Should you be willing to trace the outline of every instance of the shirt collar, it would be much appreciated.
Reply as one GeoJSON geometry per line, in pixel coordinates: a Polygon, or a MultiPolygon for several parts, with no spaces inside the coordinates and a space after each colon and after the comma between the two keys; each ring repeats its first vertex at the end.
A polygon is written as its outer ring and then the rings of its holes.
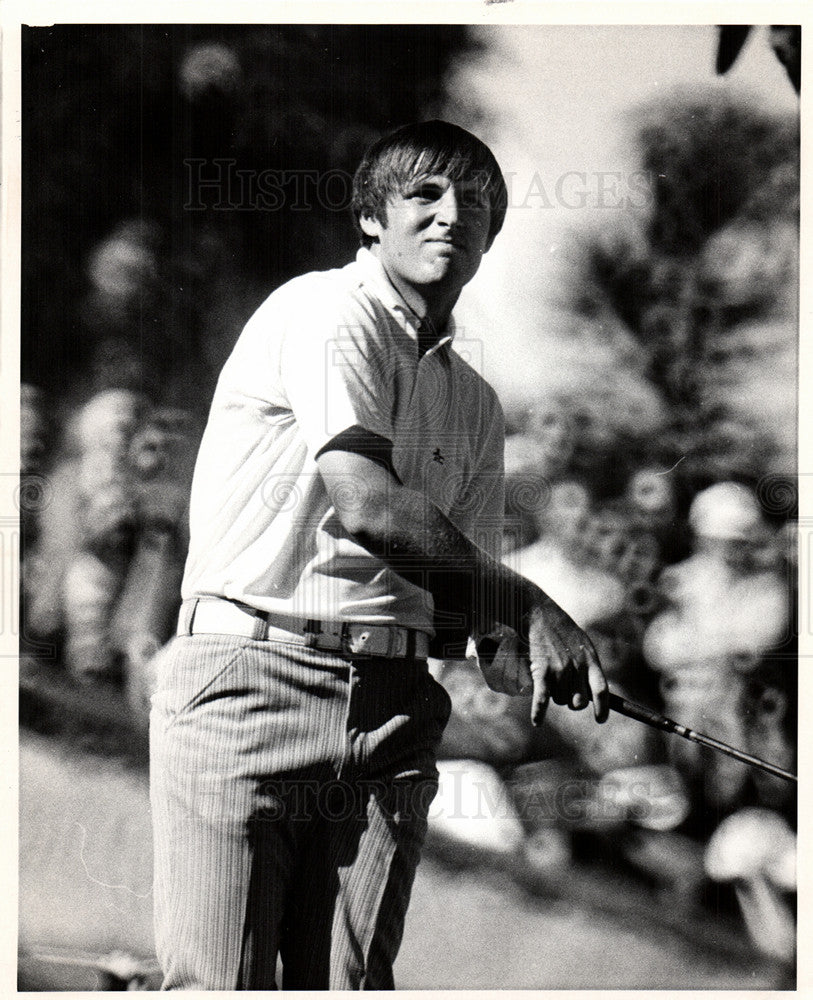
{"type": "MultiPolygon", "coordinates": [[[[392,311],[401,314],[406,321],[405,326],[406,331],[411,338],[417,341],[419,331],[422,321],[420,316],[409,306],[389,279],[379,259],[366,247],[360,247],[355,259],[362,276],[362,284],[371,287],[383,305],[392,311]]],[[[440,348],[451,344],[456,331],[454,317],[450,316],[445,328],[435,345],[427,353],[432,353],[440,348]]]]}

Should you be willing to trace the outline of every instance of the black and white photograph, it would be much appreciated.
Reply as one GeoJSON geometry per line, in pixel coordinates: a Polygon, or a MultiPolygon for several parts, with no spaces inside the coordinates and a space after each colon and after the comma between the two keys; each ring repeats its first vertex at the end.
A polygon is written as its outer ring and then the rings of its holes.
{"type": "Polygon", "coordinates": [[[3,14],[3,441],[1,539],[7,759],[17,786],[7,812],[16,905],[10,991],[478,990],[801,991],[813,983],[803,952],[797,872],[799,731],[809,644],[810,487],[806,484],[801,205],[802,4],[738,5],[634,5],[635,24],[606,7],[604,24],[554,4],[491,0],[428,7],[405,3],[353,5],[151,6],[127,20],[54,4],[60,16],[3,14]]]}

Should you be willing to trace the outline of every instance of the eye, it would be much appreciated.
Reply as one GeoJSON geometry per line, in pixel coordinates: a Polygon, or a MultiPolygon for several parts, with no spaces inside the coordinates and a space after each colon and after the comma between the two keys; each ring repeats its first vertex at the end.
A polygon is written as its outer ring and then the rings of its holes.
{"type": "Polygon", "coordinates": [[[443,188],[437,182],[427,181],[422,181],[409,190],[407,194],[408,198],[419,201],[420,203],[427,204],[436,201],[443,195],[443,188]]]}
{"type": "Polygon", "coordinates": [[[490,204],[486,193],[478,186],[473,186],[462,189],[460,193],[460,203],[463,208],[469,209],[475,212],[481,212],[489,210],[490,204]]]}

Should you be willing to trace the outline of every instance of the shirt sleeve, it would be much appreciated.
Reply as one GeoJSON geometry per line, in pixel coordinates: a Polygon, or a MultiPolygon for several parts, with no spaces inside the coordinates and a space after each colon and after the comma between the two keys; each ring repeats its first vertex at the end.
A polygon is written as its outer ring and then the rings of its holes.
{"type": "Polygon", "coordinates": [[[321,301],[305,303],[305,308],[286,323],[280,355],[280,374],[283,389],[302,434],[312,454],[316,456],[337,438],[350,451],[353,443],[367,439],[385,452],[393,440],[394,408],[394,378],[385,331],[350,295],[333,296],[321,301]]]}

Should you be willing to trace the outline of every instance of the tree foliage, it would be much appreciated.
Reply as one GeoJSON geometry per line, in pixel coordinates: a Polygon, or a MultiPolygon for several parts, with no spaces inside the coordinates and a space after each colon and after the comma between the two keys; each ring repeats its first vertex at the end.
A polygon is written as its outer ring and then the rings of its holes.
{"type": "Polygon", "coordinates": [[[347,180],[368,143],[390,128],[438,111],[444,71],[451,57],[471,44],[465,29],[457,26],[217,25],[72,25],[23,29],[23,378],[59,395],[70,381],[80,391],[124,383],[173,397],[191,383],[192,402],[203,403],[224,355],[250,311],[274,286],[297,272],[345,263],[356,245],[347,211],[347,180]],[[94,267],[119,285],[112,297],[91,280],[94,267]],[[221,172],[221,189],[191,187],[197,179],[210,180],[221,172]],[[334,171],[332,187],[316,187],[327,171],[334,171]],[[258,183],[275,192],[265,198],[258,183]],[[107,240],[107,258],[98,248],[107,240]]]}
{"type": "Polygon", "coordinates": [[[666,411],[666,426],[657,446],[665,463],[682,462],[680,476],[690,493],[712,482],[730,478],[755,485],[766,473],[793,475],[795,463],[799,173],[799,139],[797,119],[777,117],[716,92],[701,97],[680,95],[638,110],[641,164],[652,181],[653,208],[646,222],[591,235],[583,244],[569,296],[573,312],[632,338],[647,382],[657,390],[666,411]]]}

